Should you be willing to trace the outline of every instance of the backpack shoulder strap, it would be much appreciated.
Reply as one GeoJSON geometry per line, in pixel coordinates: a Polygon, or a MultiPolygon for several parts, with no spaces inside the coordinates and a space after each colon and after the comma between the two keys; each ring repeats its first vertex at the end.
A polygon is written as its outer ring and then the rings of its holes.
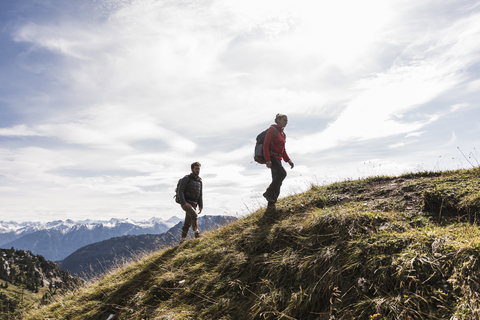
{"type": "Polygon", "coordinates": [[[191,179],[189,175],[185,175],[181,180],[180,178],[179,184],[179,186],[181,182],[185,179],[186,179],[186,183],[185,187],[188,186],[189,183],[191,179]]]}
{"type": "Polygon", "coordinates": [[[269,127],[274,129],[274,134],[270,144],[272,145],[274,141],[275,140],[278,133],[278,131],[276,127],[272,125],[272,126],[269,127]]]}

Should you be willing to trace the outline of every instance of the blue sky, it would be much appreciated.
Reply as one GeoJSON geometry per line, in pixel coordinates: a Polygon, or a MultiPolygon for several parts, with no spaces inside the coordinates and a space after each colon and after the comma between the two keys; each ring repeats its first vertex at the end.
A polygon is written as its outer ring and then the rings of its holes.
{"type": "Polygon", "coordinates": [[[110,1],[2,0],[0,9],[0,221],[35,221],[125,218],[144,220],[154,216],[164,218],[183,214],[172,198],[177,180],[189,172],[190,162],[201,161],[205,195],[205,214],[245,214],[266,204],[261,195],[269,184],[270,171],[251,161],[255,136],[270,125],[277,113],[288,114],[287,151],[296,165],[283,184],[283,196],[306,190],[311,185],[384,174],[391,175],[428,170],[449,170],[477,165],[480,127],[480,1],[379,1],[293,1],[203,0],[197,1],[127,0],[110,1]]]}

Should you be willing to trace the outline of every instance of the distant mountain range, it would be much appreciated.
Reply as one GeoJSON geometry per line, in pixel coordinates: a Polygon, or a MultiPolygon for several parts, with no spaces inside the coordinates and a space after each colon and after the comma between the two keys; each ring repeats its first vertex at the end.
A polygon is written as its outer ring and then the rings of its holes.
{"type": "Polygon", "coordinates": [[[106,221],[101,221],[87,220],[75,222],[71,220],[62,221],[61,220],[43,223],[39,222],[25,222],[21,223],[0,221],[0,248],[11,248],[27,250],[32,252],[37,255],[41,255],[46,259],[52,261],[57,261],[62,260],[79,248],[97,242],[116,237],[127,235],[160,234],[164,233],[181,221],[183,220],[175,216],[167,220],[163,220],[158,218],[152,218],[147,221],[136,221],[128,219],[113,219],[106,221]]]}
{"type": "MultiPolygon", "coordinates": [[[[131,235],[113,238],[85,246],[77,250],[62,261],[57,262],[62,270],[68,271],[73,275],[84,279],[88,279],[102,274],[114,266],[137,259],[141,259],[143,255],[178,243],[181,236],[181,229],[184,222],[179,222],[165,233],[161,234],[131,235]]],[[[224,225],[237,219],[229,216],[200,216],[198,220],[199,228],[202,232],[206,232],[224,225]]],[[[193,237],[193,232],[190,228],[188,238],[193,237]]]]}

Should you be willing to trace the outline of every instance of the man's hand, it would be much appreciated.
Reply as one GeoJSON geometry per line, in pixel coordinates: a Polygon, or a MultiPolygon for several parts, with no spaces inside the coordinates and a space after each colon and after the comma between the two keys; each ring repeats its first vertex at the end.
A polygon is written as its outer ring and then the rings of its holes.
{"type": "Polygon", "coordinates": [[[292,170],[294,168],[294,164],[292,160],[289,160],[288,162],[290,165],[292,170]]]}
{"type": "Polygon", "coordinates": [[[191,203],[190,205],[187,201],[187,203],[185,203],[182,205],[181,206],[184,211],[186,211],[191,208],[192,208],[191,203]]]}
{"type": "Polygon", "coordinates": [[[266,166],[269,168],[271,168],[272,165],[271,161],[266,161],[266,166]]]}
{"type": "Polygon", "coordinates": [[[201,213],[203,208],[201,207],[199,207],[198,215],[199,214],[201,213]]]}

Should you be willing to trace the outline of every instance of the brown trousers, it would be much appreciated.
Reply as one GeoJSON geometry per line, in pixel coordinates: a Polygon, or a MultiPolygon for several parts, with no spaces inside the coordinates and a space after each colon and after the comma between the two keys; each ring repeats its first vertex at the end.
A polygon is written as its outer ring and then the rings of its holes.
{"type": "Polygon", "coordinates": [[[185,211],[186,215],[183,227],[182,228],[182,237],[186,237],[186,236],[188,233],[189,229],[192,224],[192,220],[196,220],[198,219],[198,215],[196,211],[196,205],[192,205],[192,207],[185,211]]]}

